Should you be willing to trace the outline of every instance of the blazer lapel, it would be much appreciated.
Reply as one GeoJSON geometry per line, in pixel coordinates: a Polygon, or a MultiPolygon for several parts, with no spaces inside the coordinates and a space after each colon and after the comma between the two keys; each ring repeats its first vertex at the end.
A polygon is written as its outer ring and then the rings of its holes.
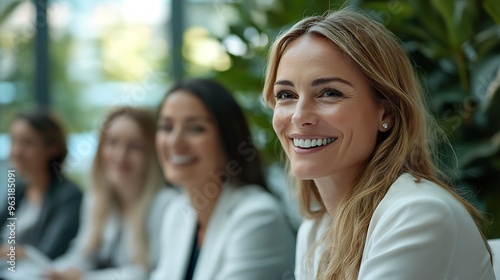
{"type": "Polygon", "coordinates": [[[184,279],[189,262],[196,228],[196,215],[190,205],[188,197],[182,197],[183,201],[176,210],[170,213],[172,222],[169,226],[169,228],[176,228],[170,232],[166,233],[167,241],[169,246],[167,247],[169,258],[168,263],[170,267],[167,271],[170,271],[165,279],[182,280],[184,279]]]}
{"type": "Polygon", "coordinates": [[[214,279],[216,273],[219,269],[222,258],[223,250],[227,241],[227,218],[230,211],[235,203],[235,196],[234,188],[230,186],[225,186],[214,211],[211,218],[205,235],[205,239],[203,243],[197,263],[193,279],[198,280],[214,279]]]}
{"type": "Polygon", "coordinates": [[[60,186],[55,182],[56,178],[52,178],[49,184],[48,188],[44,197],[41,209],[39,215],[38,220],[30,235],[30,240],[35,244],[44,240],[41,240],[46,227],[48,226],[50,220],[53,215],[55,205],[54,204],[57,200],[57,191],[60,186]]]}

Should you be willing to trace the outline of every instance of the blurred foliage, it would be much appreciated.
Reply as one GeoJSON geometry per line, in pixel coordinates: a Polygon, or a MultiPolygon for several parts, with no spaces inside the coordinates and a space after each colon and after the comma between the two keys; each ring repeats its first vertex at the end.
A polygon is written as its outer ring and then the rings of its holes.
{"type": "Polygon", "coordinates": [[[0,81],[12,81],[16,91],[26,93],[16,96],[13,104],[8,106],[0,104],[1,115],[0,122],[0,132],[7,131],[11,120],[20,109],[26,109],[26,102],[33,102],[34,97],[27,93],[32,91],[34,85],[32,81],[34,81],[34,70],[30,62],[34,60],[33,47],[34,45],[30,35],[32,30],[19,28],[8,33],[4,24],[8,19],[10,15],[23,1],[7,1],[0,4],[0,58],[3,63],[14,64],[18,65],[12,71],[0,73],[0,81]],[[23,76],[23,80],[18,78],[23,76]]]}
{"type": "MultiPolygon", "coordinates": [[[[31,108],[35,102],[33,93],[34,91],[34,49],[35,23],[32,21],[26,24],[20,25],[13,29],[6,29],[4,23],[8,20],[12,18],[14,12],[23,4],[33,4],[28,1],[6,1],[2,3],[0,15],[0,30],[2,30],[0,37],[1,58],[11,60],[14,65],[12,72],[0,74],[0,81],[7,82],[12,82],[15,86],[15,94],[13,102],[7,105],[1,106],[0,132],[7,132],[9,128],[10,123],[17,113],[31,108]]],[[[55,111],[60,117],[65,126],[69,132],[81,131],[86,128],[86,123],[81,119],[83,107],[79,106],[78,93],[79,85],[74,83],[68,78],[67,63],[69,61],[72,44],[72,37],[67,34],[63,34],[63,36],[51,37],[50,42],[49,54],[51,62],[50,66],[50,83],[53,94],[51,96],[55,111]]]]}
{"type": "MultiPolygon", "coordinates": [[[[116,6],[103,4],[89,5],[88,9],[79,10],[78,2],[50,1],[47,10],[49,20],[49,46],[50,98],[51,106],[61,118],[69,133],[77,133],[95,129],[109,108],[91,103],[97,92],[111,101],[109,105],[136,103],[145,99],[142,88],[152,89],[160,86],[170,79],[151,79],[162,76],[161,68],[168,64],[169,60],[165,39],[161,37],[163,30],[157,27],[135,22],[126,18],[116,6]],[[77,27],[85,23],[77,15],[84,12],[86,18],[91,18],[94,25],[102,24],[95,30],[88,30],[89,34],[76,34],[77,27]],[[72,17],[64,26],[55,23],[65,17],[72,17]],[[107,21],[96,19],[96,14],[111,19],[107,21]],[[122,96],[117,94],[120,90],[127,92],[122,96]]],[[[11,121],[15,113],[35,107],[34,88],[34,42],[37,23],[34,19],[34,9],[33,1],[25,0],[5,0],[0,3],[0,61],[3,65],[1,69],[10,69],[0,73],[0,82],[14,86],[14,99],[6,104],[0,104],[0,133],[7,132],[11,121]]]]}
{"type": "Polygon", "coordinates": [[[500,238],[500,128],[500,0],[430,0],[408,1],[403,0],[377,1],[300,1],[284,0],[268,1],[253,0],[236,2],[231,5],[239,19],[230,25],[228,34],[218,38],[227,48],[233,65],[229,70],[217,73],[216,78],[229,87],[238,90],[238,96],[248,111],[250,120],[257,137],[257,142],[270,162],[276,161],[280,154],[280,148],[271,126],[271,112],[262,105],[260,94],[263,87],[265,64],[269,45],[282,30],[286,29],[305,16],[320,15],[327,11],[347,7],[362,11],[381,22],[399,37],[414,63],[430,96],[430,106],[455,148],[455,153],[445,149],[440,152],[442,158],[457,169],[460,186],[472,190],[473,197],[467,197],[485,211],[492,214],[495,221],[491,224],[486,233],[489,238],[500,238]],[[232,54],[227,38],[237,39],[245,45],[246,51],[242,54],[232,54]],[[268,40],[268,44],[263,45],[259,43],[268,40]]]}

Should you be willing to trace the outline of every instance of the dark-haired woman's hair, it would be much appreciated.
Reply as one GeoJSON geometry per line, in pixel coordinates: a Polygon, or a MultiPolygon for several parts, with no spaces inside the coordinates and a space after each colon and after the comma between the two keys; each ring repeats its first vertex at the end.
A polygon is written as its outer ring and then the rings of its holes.
{"type": "Polygon", "coordinates": [[[53,177],[62,175],[57,173],[62,170],[62,165],[66,157],[68,152],[66,138],[63,126],[58,117],[53,112],[48,109],[42,108],[37,108],[22,112],[17,115],[14,120],[23,120],[29,124],[40,136],[47,146],[55,146],[58,152],[47,162],[47,169],[53,177]]]}
{"type": "Polygon", "coordinates": [[[229,90],[220,84],[209,79],[204,79],[198,78],[181,81],[174,85],[167,93],[160,106],[160,110],[168,96],[172,93],[176,91],[182,90],[195,96],[201,101],[215,120],[222,143],[226,158],[228,162],[235,161],[242,170],[233,176],[237,183],[244,184],[256,184],[261,186],[267,190],[267,186],[258,152],[253,142],[247,122],[243,112],[229,90]]]}

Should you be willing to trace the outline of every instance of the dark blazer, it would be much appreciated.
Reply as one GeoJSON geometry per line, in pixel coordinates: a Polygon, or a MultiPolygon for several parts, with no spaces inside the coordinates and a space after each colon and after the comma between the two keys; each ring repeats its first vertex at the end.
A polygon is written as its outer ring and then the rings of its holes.
{"type": "MultiPolygon", "coordinates": [[[[69,246],[70,241],[76,236],[80,222],[80,206],[82,199],[82,192],[75,184],[64,177],[53,176],[46,193],[42,204],[38,219],[32,231],[22,240],[16,239],[16,244],[22,245],[27,244],[31,245],[40,251],[48,257],[53,259],[63,254],[69,246]]],[[[25,188],[24,184],[18,183],[16,187],[16,210],[24,202],[25,188]]],[[[7,221],[7,208],[0,210],[0,222],[3,226],[7,221]]]]}

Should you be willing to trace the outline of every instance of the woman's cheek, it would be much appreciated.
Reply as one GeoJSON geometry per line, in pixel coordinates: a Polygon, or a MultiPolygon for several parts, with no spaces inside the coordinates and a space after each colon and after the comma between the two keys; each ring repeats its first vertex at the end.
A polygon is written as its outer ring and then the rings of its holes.
{"type": "Polygon", "coordinates": [[[275,108],[274,114],[273,115],[273,119],[272,121],[273,127],[277,135],[281,138],[286,127],[286,116],[284,110],[280,108],[275,108]]]}

